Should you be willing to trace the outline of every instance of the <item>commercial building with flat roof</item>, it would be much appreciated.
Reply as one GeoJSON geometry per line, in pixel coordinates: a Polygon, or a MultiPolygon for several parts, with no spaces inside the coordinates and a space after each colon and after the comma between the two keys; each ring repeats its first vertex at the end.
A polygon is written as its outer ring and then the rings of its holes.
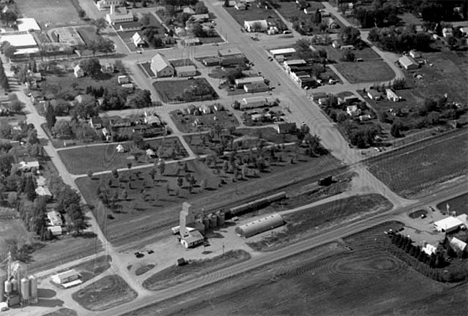
{"type": "Polygon", "coordinates": [[[29,32],[24,34],[23,34],[0,35],[0,43],[8,42],[11,46],[18,48],[30,48],[37,47],[37,44],[33,36],[29,32]]]}

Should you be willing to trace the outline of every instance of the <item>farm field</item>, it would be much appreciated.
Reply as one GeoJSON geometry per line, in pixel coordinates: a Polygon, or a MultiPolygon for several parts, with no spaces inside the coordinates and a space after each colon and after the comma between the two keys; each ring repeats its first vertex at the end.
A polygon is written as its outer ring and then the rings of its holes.
{"type": "Polygon", "coordinates": [[[245,261],[250,259],[250,254],[243,250],[235,250],[224,253],[223,255],[208,259],[191,261],[188,265],[180,266],[173,266],[159,272],[151,276],[143,282],[142,286],[149,290],[155,291],[163,289],[204,276],[205,275],[224,268],[231,265],[245,261]]]}
{"type": "Polygon", "coordinates": [[[392,190],[403,197],[412,197],[423,194],[433,186],[463,174],[466,174],[468,167],[466,163],[466,158],[468,155],[468,130],[464,129],[446,135],[422,141],[411,146],[405,147],[367,162],[369,170],[392,190]]]}
{"type": "Polygon", "coordinates": [[[167,315],[300,315],[308,315],[312,309],[315,315],[365,315],[380,316],[396,314],[403,315],[465,315],[468,311],[465,298],[468,284],[447,284],[436,282],[411,269],[404,263],[386,251],[384,246],[388,241],[382,231],[402,224],[395,222],[387,222],[349,237],[342,241],[327,244],[303,253],[217,283],[212,286],[189,293],[177,298],[131,312],[125,316],[147,315],[157,312],[167,315]],[[349,246],[353,251],[346,250],[345,245],[349,246]]]}
{"type": "Polygon", "coordinates": [[[363,62],[345,62],[339,63],[334,65],[338,72],[344,76],[350,83],[374,82],[379,81],[387,81],[392,80],[395,76],[394,72],[388,66],[384,61],[365,61],[363,62]]]}
{"type": "Polygon", "coordinates": [[[35,18],[40,25],[42,29],[45,29],[45,23],[49,24],[49,28],[69,25],[79,25],[84,23],[78,16],[77,12],[79,5],[77,0],[63,0],[59,1],[53,0],[16,0],[14,3],[24,17],[35,18]],[[50,8],[54,8],[53,14],[51,14],[50,8]]]}
{"type": "Polygon", "coordinates": [[[188,102],[209,100],[213,100],[218,98],[217,94],[206,79],[202,78],[197,78],[192,80],[169,80],[157,81],[153,83],[153,87],[154,86],[158,94],[163,102],[188,102]],[[185,92],[189,89],[197,94],[190,93],[190,95],[186,95],[185,92]],[[203,94],[200,95],[200,86],[203,86],[203,94]]]}
{"type": "Polygon", "coordinates": [[[119,276],[115,275],[109,275],[87,286],[72,294],[72,298],[83,307],[92,311],[102,311],[134,300],[137,296],[136,292],[128,286],[126,282],[119,276]]]}
{"type": "MultiPolygon", "coordinates": [[[[255,240],[250,242],[247,240],[248,245],[257,251],[276,249],[279,247],[287,246],[290,242],[299,241],[304,235],[308,235],[313,230],[326,227],[324,225],[331,223],[335,225],[340,222],[346,221],[351,215],[356,216],[365,213],[371,213],[382,212],[390,210],[393,205],[381,195],[373,194],[368,195],[360,195],[338,200],[321,205],[295,212],[282,215],[287,224],[284,230],[267,236],[260,240],[255,240]]],[[[290,208],[287,203],[281,205],[276,204],[272,207],[267,207],[264,212],[272,211],[273,210],[278,211],[290,208]]]]}
{"type": "MultiPolygon", "coordinates": [[[[128,150],[124,153],[118,153],[116,147],[118,143],[92,145],[85,147],[80,147],[60,150],[58,152],[68,171],[73,174],[86,174],[90,169],[93,173],[96,172],[110,170],[114,168],[126,168],[129,161],[127,157],[132,155],[139,160],[131,160],[132,166],[153,163],[156,158],[148,158],[145,152],[136,148],[136,145],[132,142],[123,142],[122,145],[128,150]],[[95,162],[90,166],[89,161],[95,162]]],[[[173,152],[175,147],[180,148],[180,158],[186,157],[187,154],[177,137],[170,137],[163,139],[146,140],[145,143],[149,145],[156,152],[161,145],[161,157],[172,159],[173,152]]]]}
{"type": "Polygon", "coordinates": [[[464,194],[459,196],[443,202],[439,203],[436,207],[440,210],[444,212],[447,212],[447,203],[449,206],[449,210],[452,211],[450,212],[455,211],[457,215],[458,215],[463,213],[468,214],[468,194],[464,194]]]}
{"type": "Polygon", "coordinates": [[[163,178],[158,173],[154,185],[149,173],[149,169],[132,170],[120,173],[119,180],[111,179],[111,175],[101,176],[101,180],[91,180],[87,177],[79,178],[76,182],[88,204],[93,205],[93,212],[109,241],[116,245],[130,242],[133,238],[138,236],[137,241],[148,234],[167,233],[168,226],[174,224],[177,220],[182,202],[186,201],[192,204],[194,208],[204,208],[207,213],[231,205],[238,205],[245,201],[249,201],[252,197],[263,196],[286,189],[294,188],[294,183],[310,178],[314,182],[325,173],[329,173],[341,165],[332,156],[328,155],[317,158],[309,158],[293,164],[288,163],[272,166],[270,172],[261,173],[256,177],[246,177],[246,180],[237,180],[234,184],[230,178],[234,176],[228,172],[224,185],[219,186],[221,175],[216,173],[204,163],[195,160],[186,163],[188,172],[181,172],[182,177],[189,173],[196,179],[197,183],[190,194],[185,180],[182,188],[178,189],[177,178],[177,170],[185,167],[175,164],[167,165],[163,178]],[[100,184],[112,198],[117,193],[119,199],[115,203],[115,208],[103,207],[95,195],[100,184]],[[123,190],[127,191],[127,200],[120,199],[123,190]],[[205,181],[206,189],[200,188],[201,180],[205,181]],[[128,221],[132,221],[132,228],[128,226],[128,221]],[[128,182],[131,182],[131,189],[128,188],[128,182]],[[132,180],[127,180],[131,174],[132,180]],[[217,198],[213,199],[214,192],[217,198]]]}

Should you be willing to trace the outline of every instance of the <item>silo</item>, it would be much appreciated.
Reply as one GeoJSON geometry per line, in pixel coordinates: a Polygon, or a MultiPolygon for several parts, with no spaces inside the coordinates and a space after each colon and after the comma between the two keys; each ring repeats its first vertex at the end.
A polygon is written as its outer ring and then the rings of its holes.
{"type": "Polygon", "coordinates": [[[11,281],[12,287],[12,292],[17,292],[18,290],[18,279],[17,281],[14,277],[11,281]]]}
{"type": "Polygon", "coordinates": [[[23,278],[22,280],[21,278],[20,286],[21,294],[23,301],[25,301],[29,300],[30,295],[29,288],[29,279],[25,278],[23,278]]]}
{"type": "Polygon", "coordinates": [[[12,284],[11,282],[7,280],[7,281],[4,282],[5,294],[11,294],[12,290],[12,284]]]}
{"type": "Polygon", "coordinates": [[[211,214],[210,217],[210,228],[214,228],[217,227],[217,216],[215,214],[211,214]]]}
{"type": "Polygon", "coordinates": [[[30,296],[33,301],[36,301],[38,296],[37,293],[37,279],[35,276],[31,275],[29,276],[30,284],[30,296]]]}
{"type": "Polygon", "coordinates": [[[205,227],[205,231],[207,231],[210,227],[210,221],[208,217],[206,215],[203,219],[203,223],[205,227]]]}
{"type": "Polygon", "coordinates": [[[0,302],[3,302],[4,298],[4,285],[7,280],[7,272],[0,268],[0,302]]]}
{"type": "Polygon", "coordinates": [[[225,215],[224,211],[218,211],[217,214],[218,219],[217,223],[218,227],[220,227],[224,225],[225,221],[225,215]]]}

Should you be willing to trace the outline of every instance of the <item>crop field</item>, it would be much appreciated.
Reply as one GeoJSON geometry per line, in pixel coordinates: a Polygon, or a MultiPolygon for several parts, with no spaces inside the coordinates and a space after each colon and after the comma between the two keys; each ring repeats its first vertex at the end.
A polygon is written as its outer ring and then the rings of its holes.
{"type": "Polygon", "coordinates": [[[350,62],[345,62],[339,63],[334,65],[339,72],[351,83],[373,82],[380,81],[385,81],[392,80],[395,76],[394,72],[388,66],[384,61],[380,60],[378,61],[350,62]]]}
{"type": "Polygon", "coordinates": [[[157,312],[167,315],[282,315],[309,315],[312,310],[315,315],[370,315],[374,316],[395,315],[466,315],[468,311],[466,300],[467,283],[451,285],[434,281],[411,269],[404,263],[385,251],[386,241],[382,238],[389,238],[382,232],[402,224],[394,222],[382,224],[347,238],[341,242],[327,244],[269,265],[250,271],[203,289],[192,292],[175,299],[129,313],[125,316],[136,316],[153,314],[157,312]],[[349,246],[352,250],[346,250],[345,245],[349,246]]]}
{"type": "Polygon", "coordinates": [[[369,170],[395,192],[405,197],[410,197],[421,193],[435,185],[466,173],[468,169],[466,158],[468,155],[468,131],[466,129],[435,138],[422,141],[412,146],[408,146],[372,160],[368,162],[369,170]]]}
{"type": "Polygon", "coordinates": [[[192,204],[194,208],[203,208],[208,212],[232,205],[238,205],[250,197],[268,194],[283,187],[288,182],[288,189],[296,182],[316,176],[321,177],[323,173],[329,173],[341,164],[330,155],[316,158],[304,158],[301,162],[272,165],[269,172],[261,173],[256,176],[248,176],[243,180],[232,181],[233,174],[219,172],[201,161],[193,160],[187,163],[187,172],[184,171],[184,164],[167,164],[163,177],[158,172],[153,181],[149,172],[151,168],[119,172],[119,179],[113,178],[111,174],[100,176],[100,180],[92,180],[87,177],[78,178],[76,182],[88,204],[95,206],[92,210],[108,239],[114,244],[124,244],[130,242],[132,238],[138,236],[138,240],[149,234],[166,233],[170,226],[176,223],[182,202],[186,201],[192,204]],[[177,170],[183,179],[188,173],[198,181],[190,194],[185,178],[181,188],[177,183],[177,170]],[[107,207],[103,207],[97,197],[97,191],[98,187],[106,191],[109,197],[118,197],[107,207]],[[123,191],[127,191],[127,199],[122,198],[123,191]],[[226,180],[223,184],[219,185],[222,178],[226,180]],[[205,188],[200,187],[204,179],[205,188]],[[214,192],[217,198],[213,199],[214,192]],[[131,227],[127,224],[132,221],[131,227]]]}
{"type": "MultiPolygon", "coordinates": [[[[157,158],[147,158],[145,151],[137,149],[133,142],[123,142],[122,145],[128,150],[124,153],[119,153],[116,148],[117,143],[99,145],[66,149],[58,151],[59,155],[64,163],[68,171],[73,174],[86,174],[90,169],[93,173],[96,172],[110,170],[114,168],[126,168],[128,161],[127,157],[132,154],[138,160],[131,160],[132,166],[136,166],[151,163],[157,158]],[[93,165],[89,165],[89,161],[93,161],[93,165]]],[[[180,150],[180,158],[186,157],[187,154],[177,137],[170,137],[163,139],[156,139],[144,141],[156,152],[161,145],[161,157],[167,159],[172,159],[172,155],[175,147],[179,146],[180,150]]]]}
{"type": "Polygon", "coordinates": [[[129,287],[127,283],[119,276],[115,275],[109,275],[87,286],[72,294],[72,298],[83,307],[92,311],[102,311],[134,300],[137,296],[137,293],[129,287]]]}
{"type": "Polygon", "coordinates": [[[59,0],[61,1],[53,0],[16,0],[15,3],[22,15],[29,18],[35,18],[43,30],[44,28],[44,24],[49,24],[49,27],[53,27],[83,24],[83,21],[78,17],[77,10],[79,6],[76,0],[59,0]],[[53,8],[53,14],[51,14],[51,8],[53,8]]]}
{"type": "Polygon", "coordinates": [[[197,78],[192,80],[169,80],[157,81],[153,83],[153,87],[154,86],[158,94],[163,102],[188,102],[195,101],[212,100],[217,99],[217,95],[215,91],[211,86],[208,81],[204,78],[197,78]],[[198,96],[194,96],[194,99],[188,100],[184,96],[184,92],[186,89],[193,88],[195,92],[200,84],[207,86],[209,86],[209,90],[206,94],[198,96]]]}
{"type": "Polygon", "coordinates": [[[250,259],[250,254],[243,250],[236,250],[232,251],[229,251],[220,256],[208,259],[193,261],[186,265],[182,266],[172,266],[153,275],[144,281],[142,285],[147,289],[154,291],[163,289],[204,276],[205,275],[224,268],[231,265],[245,261],[250,259]]]}
{"type": "MultiPolygon", "coordinates": [[[[392,205],[387,199],[380,195],[374,194],[364,195],[354,196],[291,213],[284,214],[283,217],[287,224],[285,230],[267,236],[261,240],[248,243],[253,249],[258,251],[275,249],[282,246],[287,246],[290,241],[296,241],[312,230],[319,228],[323,228],[323,226],[331,223],[336,224],[347,219],[347,217],[364,213],[369,213],[382,212],[391,209],[392,205]]],[[[286,202],[286,205],[276,205],[277,212],[279,207],[283,210],[289,208],[286,202]]]]}
{"type": "Polygon", "coordinates": [[[443,202],[439,203],[437,206],[438,209],[444,212],[447,212],[447,205],[449,205],[449,210],[452,211],[450,212],[455,211],[457,215],[461,214],[463,213],[468,214],[468,194],[464,194],[459,196],[443,202]]]}

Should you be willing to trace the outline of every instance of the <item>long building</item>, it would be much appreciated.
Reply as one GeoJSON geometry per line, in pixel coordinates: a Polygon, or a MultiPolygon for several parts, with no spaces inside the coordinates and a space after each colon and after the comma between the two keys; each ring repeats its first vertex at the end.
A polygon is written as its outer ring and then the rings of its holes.
{"type": "Polygon", "coordinates": [[[279,227],[285,224],[285,223],[281,215],[276,213],[266,217],[259,219],[237,227],[235,230],[240,236],[247,238],[266,231],[279,227]]]}

